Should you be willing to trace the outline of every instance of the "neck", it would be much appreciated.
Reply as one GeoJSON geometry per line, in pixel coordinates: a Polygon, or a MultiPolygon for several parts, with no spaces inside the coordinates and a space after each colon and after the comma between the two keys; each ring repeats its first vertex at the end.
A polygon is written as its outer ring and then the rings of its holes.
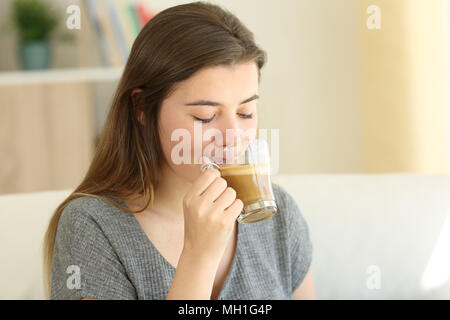
{"type": "Polygon", "coordinates": [[[151,212],[171,219],[184,219],[183,212],[183,198],[190,188],[192,183],[175,174],[175,173],[165,162],[161,170],[161,177],[159,186],[155,191],[153,204],[150,208],[151,212]]]}
{"type": "MultiPolygon", "coordinates": [[[[183,198],[190,188],[192,183],[175,174],[171,168],[165,163],[164,163],[161,169],[161,174],[159,186],[155,189],[154,194],[153,204],[150,204],[141,214],[151,213],[172,220],[184,220],[183,205],[183,198]]],[[[126,201],[128,206],[134,210],[142,208],[146,204],[146,200],[142,197],[127,199],[126,201]]]]}

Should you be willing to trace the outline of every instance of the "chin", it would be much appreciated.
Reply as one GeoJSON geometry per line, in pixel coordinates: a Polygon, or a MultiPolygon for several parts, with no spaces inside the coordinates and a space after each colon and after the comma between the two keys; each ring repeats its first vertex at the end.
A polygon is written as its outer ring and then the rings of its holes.
{"type": "Polygon", "coordinates": [[[178,177],[191,183],[193,183],[195,179],[199,176],[200,172],[200,168],[199,164],[182,164],[178,165],[172,164],[171,168],[172,170],[178,177]]]}

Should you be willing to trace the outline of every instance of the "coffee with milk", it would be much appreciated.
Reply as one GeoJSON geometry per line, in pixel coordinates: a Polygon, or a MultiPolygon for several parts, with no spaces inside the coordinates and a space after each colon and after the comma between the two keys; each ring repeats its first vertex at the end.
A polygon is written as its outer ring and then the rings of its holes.
{"type": "Polygon", "coordinates": [[[239,217],[237,222],[244,223],[251,223],[260,221],[272,217],[277,211],[276,205],[271,183],[270,174],[270,161],[268,155],[268,148],[265,140],[254,140],[250,142],[245,154],[245,159],[243,164],[238,164],[224,165],[220,166],[221,175],[227,182],[228,186],[232,187],[237,192],[237,198],[243,201],[244,207],[243,211],[239,217]]]}

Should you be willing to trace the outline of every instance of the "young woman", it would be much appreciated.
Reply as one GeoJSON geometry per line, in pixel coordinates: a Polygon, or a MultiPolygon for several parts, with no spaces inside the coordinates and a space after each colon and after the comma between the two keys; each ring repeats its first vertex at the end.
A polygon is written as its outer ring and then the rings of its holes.
{"type": "MultiPolygon", "coordinates": [[[[82,182],[56,210],[49,224],[45,239],[44,260],[50,299],[300,299],[315,298],[311,269],[312,249],[307,224],[292,197],[278,185],[272,184],[279,212],[270,219],[250,224],[237,224],[236,219],[244,206],[215,168],[200,170],[207,159],[203,158],[201,163],[196,163],[190,150],[191,163],[174,164],[172,150],[177,141],[172,141],[172,133],[178,129],[187,130],[192,138],[190,146],[194,146],[194,125],[201,125],[203,129],[216,129],[224,135],[227,129],[237,132],[257,128],[257,102],[260,71],[266,60],[265,52],[255,45],[252,33],[231,13],[213,4],[197,2],[169,8],[159,13],[144,27],[135,41],[118,87],[92,163],[82,182]]],[[[219,148],[233,147],[237,140],[237,136],[230,141],[200,141],[202,146],[213,142],[219,148]]]]}

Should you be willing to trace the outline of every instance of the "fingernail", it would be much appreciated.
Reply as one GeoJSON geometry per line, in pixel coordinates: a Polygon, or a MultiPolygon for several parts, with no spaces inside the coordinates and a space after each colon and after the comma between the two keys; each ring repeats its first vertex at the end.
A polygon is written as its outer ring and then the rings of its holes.
{"type": "Polygon", "coordinates": [[[204,156],[203,155],[200,159],[200,170],[203,170],[203,166],[204,167],[208,164],[212,162],[208,157],[204,156]]]}
{"type": "Polygon", "coordinates": [[[208,157],[204,156],[202,156],[201,159],[201,165],[208,164],[212,162],[208,157]]]}

